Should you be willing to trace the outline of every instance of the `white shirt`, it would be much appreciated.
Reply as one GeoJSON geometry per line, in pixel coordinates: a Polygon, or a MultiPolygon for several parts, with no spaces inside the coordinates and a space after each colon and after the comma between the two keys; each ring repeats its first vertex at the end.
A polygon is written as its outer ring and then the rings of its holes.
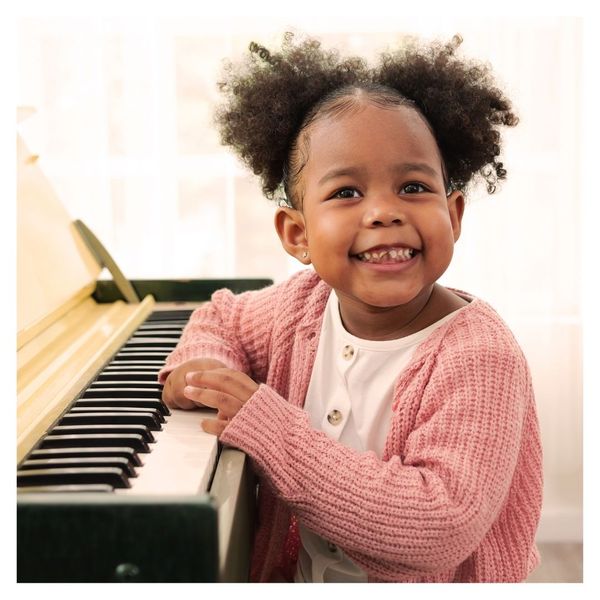
{"type": "MultiPolygon", "coordinates": [[[[326,433],[329,437],[361,452],[374,451],[378,457],[382,457],[391,419],[393,391],[396,379],[410,361],[416,349],[435,329],[455,316],[456,311],[417,333],[396,340],[376,341],[357,338],[346,331],[340,318],[338,297],[332,290],[326,306],[319,343],[304,408],[309,415],[313,427],[326,433]]],[[[299,529],[301,544],[295,582],[367,582],[367,575],[338,548],[300,524],[299,529]]]]}

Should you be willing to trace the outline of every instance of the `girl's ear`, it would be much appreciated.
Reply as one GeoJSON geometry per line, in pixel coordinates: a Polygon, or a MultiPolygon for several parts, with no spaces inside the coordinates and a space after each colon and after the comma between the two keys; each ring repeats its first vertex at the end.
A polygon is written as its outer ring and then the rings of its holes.
{"type": "Polygon", "coordinates": [[[279,207],[276,212],[274,221],[276,230],[283,246],[287,253],[294,257],[307,266],[311,262],[308,251],[308,246],[306,234],[306,227],[303,214],[298,210],[286,207],[279,207]]]}
{"type": "Polygon", "coordinates": [[[465,203],[463,194],[460,191],[454,190],[447,199],[449,213],[454,236],[455,243],[459,238],[461,231],[461,224],[464,211],[464,203],[465,203]]]}

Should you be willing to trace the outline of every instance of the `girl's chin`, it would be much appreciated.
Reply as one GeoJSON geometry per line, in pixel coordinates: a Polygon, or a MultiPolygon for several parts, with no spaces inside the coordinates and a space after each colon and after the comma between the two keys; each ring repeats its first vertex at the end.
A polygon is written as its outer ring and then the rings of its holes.
{"type": "MultiPolygon", "coordinates": [[[[355,306],[359,304],[374,311],[386,311],[408,305],[415,300],[420,295],[418,292],[412,293],[399,293],[396,291],[391,291],[388,293],[384,293],[383,290],[378,290],[377,294],[370,291],[351,295],[351,301],[355,306]]],[[[341,293],[342,298],[349,295],[341,293]]],[[[338,297],[340,297],[340,292],[337,292],[338,297]]]]}

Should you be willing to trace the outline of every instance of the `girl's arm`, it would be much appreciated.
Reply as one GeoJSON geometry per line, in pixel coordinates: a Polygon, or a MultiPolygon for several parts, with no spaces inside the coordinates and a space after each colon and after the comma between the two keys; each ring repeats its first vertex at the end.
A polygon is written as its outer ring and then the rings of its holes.
{"type": "Polygon", "coordinates": [[[372,452],[362,453],[352,450],[311,428],[308,416],[303,410],[291,405],[269,387],[261,385],[225,428],[220,440],[249,453],[258,469],[304,525],[339,546],[368,573],[380,579],[391,580],[400,576],[420,576],[456,567],[476,549],[498,516],[507,497],[524,435],[535,435],[536,419],[527,415],[532,399],[528,370],[523,358],[511,348],[490,347],[475,343],[461,350],[459,360],[453,351],[438,356],[422,398],[415,424],[404,445],[404,454],[382,461],[372,452]]]}
{"type": "MultiPolygon", "coordinates": [[[[174,408],[191,409],[207,403],[196,403],[188,392],[188,387],[191,378],[198,372],[229,367],[243,373],[251,373],[259,380],[266,375],[268,350],[271,336],[270,321],[264,318],[264,305],[272,303],[271,297],[278,294],[272,287],[258,292],[250,292],[237,296],[228,290],[220,290],[214,293],[210,302],[194,311],[182,334],[177,346],[167,359],[158,376],[159,382],[163,384],[162,399],[166,405],[174,408]]],[[[224,413],[220,411],[217,416],[222,417],[224,413]]]]}
{"type": "Polygon", "coordinates": [[[174,351],[168,357],[164,367],[159,374],[159,381],[164,384],[171,372],[179,366],[194,360],[210,358],[224,366],[244,372],[258,381],[264,381],[267,370],[267,363],[273,320],[272,316],[273,308],[281,291],[281,285],[236,295],[226,289],[215,292],[210,301],[193,312],[174,351]]]}

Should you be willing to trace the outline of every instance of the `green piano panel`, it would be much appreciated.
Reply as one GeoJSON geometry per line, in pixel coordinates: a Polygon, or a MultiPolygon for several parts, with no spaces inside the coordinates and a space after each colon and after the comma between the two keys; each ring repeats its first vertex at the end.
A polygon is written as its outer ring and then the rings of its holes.
{"type": "MultiPolygon", "coordinates": [[[[245,291],[263,289],[274,282],[270,279],[232,279],[156,280],[129,280],[139,298],[143,298],[150,293],[157,302],[195,302],[208,301],[214,291],[223,288],[229,289],[234,293],[241,293],[245,291]]],[[[123,299],[122,294],[113,280],[99,280],[96,285],[96,289],[93,296],[97,302],[105,303],[123,299]]]]}
{"type": "Polygon", "coordinates": [[[213,503],[207,495],[182,499],[126,499],[104,494],[90,494],[87,499],[79,494],[77,498],[63,494],[25,495],[19,497],[17,521],[17,582],[209,582],[218,580],[218,543],[217,512],[213,503]]]}

